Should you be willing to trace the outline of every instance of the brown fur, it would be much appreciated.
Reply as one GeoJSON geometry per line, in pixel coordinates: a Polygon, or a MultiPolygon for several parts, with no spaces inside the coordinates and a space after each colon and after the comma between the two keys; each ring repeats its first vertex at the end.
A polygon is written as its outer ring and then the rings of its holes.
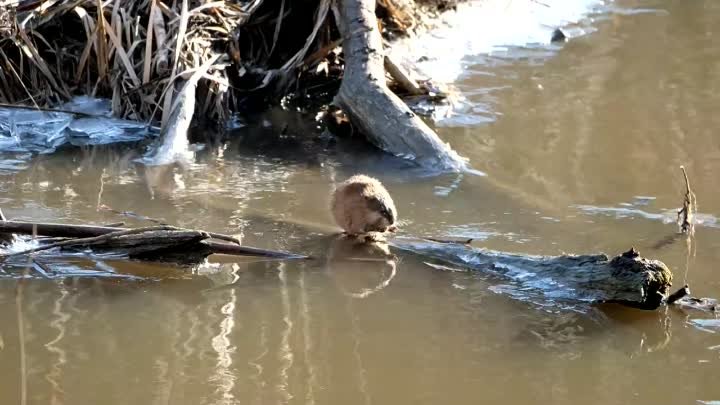
{"type": "Polygon", "coordinates": [[[374,232],[384,232],[394,230],[394,225],[397,219],[394,203],[390,195],[381,182],[376,179],[363,175],[355,175],[339,185],[335,190],[332,197],[331,208],[336,223],[349,235],[359,235],[374,232]]]}

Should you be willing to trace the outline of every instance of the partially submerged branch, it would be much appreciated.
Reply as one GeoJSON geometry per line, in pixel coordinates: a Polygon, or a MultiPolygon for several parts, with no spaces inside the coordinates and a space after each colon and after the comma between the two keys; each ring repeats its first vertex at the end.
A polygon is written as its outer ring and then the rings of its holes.
{"type": "Polygon", "coordinates": [[[56,248],[81,247],[89,247],[98,246],[104,249],[114,249],[140,246],[142,250],[152,251],[207,239],[209,235],[199,231],[185,231],[169,226],[156,226],[140,228],[119,230],[92,237],[71,239],[40,246],[22,251],[9,253],[0,255],[1,258],[25,255],[56,248]]]}
{"type": "Polygon", "coordinates": [[[71,238],[20,252],[10,253],[0,256],[5,258],[57,248],[69,248],[88,247],[94,250],[105,251],[116,251],[124,253],[131,257],[151,258],[154,256],[160,258],[167,256],[185,256],[191,261],[198,261],[211,254],[222,254],[240,256],[251,256],[282,259],[295,259],[308,258],[303,255],[244,246],[238,244],[209,240],[213,238],[225,241],[238,241],[232,236],[195,230],[190,230],[166,225],[132,229],[96,226],[8,221],[0,221],[0,233],[9,232],[20,234],[67,238],[71,238]]]}
{"type": "Polygon", "coordinates": [[[470,269],[483,271],[510,279],[524,291],[550,296],[554,299],[595,303],[610,302],[647,310],[655,309],[664,304],[668,297],[672,281],[672,274],[668,267],[660,261],[644,258],[634,249],[611,258],[604,254],[589,255],[535,256],[497,252],[475,248],[459,243],[439,243],[420,239],[396,238],[390,242],[393,247],[434,258],[470,269]]]}
{"type": "Polygon", "coordinates": [[[453,150],[394,94],[387,87],[385,80],[385,61],[381,36],[376,23],[374,0],[341,0],[336,21],[338,21],[343,35],[343,50],[345,58],[345,69],[341,86],[336,98],[337,102],[349,116],[352,123],[360,129],[372,142],[382,149],[395,155],[411,158],[424,166],[443,170],[460,171],[468,169],[467,161],[453,150]]]}

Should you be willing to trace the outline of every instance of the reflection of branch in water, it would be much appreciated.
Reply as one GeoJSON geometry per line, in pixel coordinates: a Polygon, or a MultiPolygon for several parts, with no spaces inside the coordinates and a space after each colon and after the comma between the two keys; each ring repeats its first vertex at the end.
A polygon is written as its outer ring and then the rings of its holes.
{"type": "MultiPolygon", "coordinates": [[[[190,326],[188,327],[184,327],[187,331],[187,337],[181,344],[182,351],[177,350],[182,354],[178,356],[181,361],[179,369],[179,374],[183,376],[185,381],[187,381],[187,375],[185,371],[186,367],[192,368],[195,364],[193,360],[194,355],[200,350],[196,350],[195,343],[201,341],[199,330],[202,323],[207,325],[211,324],[206,318],[202,317],[203,321],[201,323],[201,315],[199,310],[203,307],[199,305],[189,310],[184,311],[184,322],[190,326]]],[[[202,346],[204,351],[205,346],[204,343],[202,346]]]]}
{"type": "Polygon", "coordinates": [[[22,304],[23,298],[24,280],[27,275],[27,267],[25,273],[17,282],[15,295],[16,301],[16,308],[18,331],[20,358],[20,397],[21,395],[20,405],[27,405],[27,370],[25,345],[24,322],[24,316],[22,304]]]}
{"type": "Polygon", "coordinates": [[[101,172],[99,181],[100,183],[98,194],[97,198],[96,211],[99,211],[102,204],[102,196],[103,196],[105,180],[106,168],[103,168],[102,172],[101,172]]]}
{"type": "Polygon", "coordinates": [[[686,255],[685,270],[683,280],[683,284],[688,285],[688,279],[690,267],[691,257],[695,257],[696,253],[696,247],[694,234],[688,234],[686,238],[686,255]]]}
{"type": "Polygon", "coordinates": [[[671,317],[666,308],[665,311],[660,317],[658,321],[659,325],[662,329],[662,339],[658,342],[654,344],[647,344],[651,341],[646,332],[641,333],[643,334],[636,352],[629,357],[633,358],[643,353],[650,353],[659,352],[667,348],[672,338],[672,329],[671,331],[672,324],[671,317]]]}
{"type": "Polygon", "coordinates": [[[222,395],[221,400],[217,403],[226,404],[234,403],[234,396],[232,392],[235,384],[235,377],[231,371],[232,363],[232,354],[235,350],[230,341],[229,336],[233,331],[235,323],[235,310],[237,298],[235,289],[228,290],[229,300],[220,308],[221,315],[220,330],[217,335],[213,337],[211,345],[217,354],[217,361],[214,374],[211,378],[212,381],[216,381],[218,385],[216,392],[219,391],[222,395]]]}
{"type": "Polygon", "coordinates": [[[346,308],[348,313],[348,317],[351,322],[351,327],[353,343],[353,354],[357,363],[358,371],[357,375],[359,380],[358,387],[359,390],[363,396],[365,404],[370,404],[372,403],[370,395],[368,391],[367,370],[364,368],[360,352],[360,329],[357,315],[353,309],[354,300],[347,300],[346,308]]]}
{"type": "Polygon", "coordinates": [[[65,393],[60,386],[59,381],[62,376],[62,368],[67,362],[67,352],[57,345],[65,338],[66,326],[72,315],[64,310],[64,302],[69,293],[63,284],[57,284],[60,288],[60,296],[55,300],[52,314],[54,318],[50,323],[50,327],[57,330],[57,336],[52,340],[45,344],[46,349],[51,353],[57,356],[57,359],[45,377],[52,387],[51,400],[52,404],[63,402],[59,397],[65,393]]]}
{"type": "MultiPolygon", "coordinates": [[[[264,369],[261,362],[269,352],[267,334],[268,325],[266,320],[263,316],[260,327],[260,331],[259,344],[261,351],[259,355],[247,362],[256,369],[256,373],[249,378],[255,383],[257,393],[256,404],[262,404],[262,388],[264,387],[264,383],[262,380],[264,369]]],[[[258,314],[257,310],[252,312],[258,314]]],[[[264,310],[264,305],[260,308],[264,310]]]]}
{"type": "Polygon", "coordinates": [[[280,263],[278,267],[279,271],[278,276],[281,283],[281,295],[283,315],[283,320],[285,327],[281,335],[280,358],[283,364],[280,370],[280,382],[277,387],[281,394],[283,394],[286,402],[290,401],[293,397],[289,390],[289,381],[288,370],[292,367],[294,357],[289,342],[293,327],[293,323],[291,319],[291,311],[285,263],[280,263]]]}
{"type": "Polygon", "coordinates": [[[683,173],[686,189],[682,207],[678,212],[678,217],[677,221],[680,228],[680,232],[684,234],[690,234],[694,233],[694,226],[693,221],[697,206],[696,197],[690,186],[689,180],[684,166],[680,166],[683,173]]]}
{"type": "Polygon", "coordinates": [[[172,391],[173,380],[169,375],[169,363],[164,359],[158,357],[155,361],[155,365],[154,369],[158,370],[158,374],[155,381],[155,385],[157,389],[157,393],[155,395],[153,403],[159,405],[169,405],[172,391]]]}
{"type": "Polygon", "coordinates": [[[164,323],[165,329],[169,332],[169,336],[166,346],[170,351],[169,355],[163,357],[159,350],[154,352],[156,356],[154,368],[157,372],[155,387],[157,392],[154,395],[153,403],[157,405],[169,405],[173,403],[172,398],[173,390],[176,383],[182,387],[187,381],[182,373],[184,364],[180,346],[182,335],[184,329],[182,323],[182,314],[186,312],[183,306],[172,305],[167,311],[167,318],[164,323]]]}
{"type": "Polygon", "coordinates": [[[306,271],[302,267],[299,279],[300,295],[301,303],[300,301],[303,326],[304,358],[308,375],[308,379],[306,385],[306,403],[309,405],[315,405],[314,389],[317,384],[317,375],[315,366],[311,354],[313,347],[312,337],[310,325],[311,318],[308,300],[307,288],[305,282],[306,271]]]}

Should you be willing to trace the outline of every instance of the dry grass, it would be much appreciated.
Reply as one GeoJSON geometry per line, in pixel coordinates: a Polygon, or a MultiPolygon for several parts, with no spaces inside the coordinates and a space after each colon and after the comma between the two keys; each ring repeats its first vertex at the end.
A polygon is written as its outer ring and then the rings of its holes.
{"type": "MultiPolygon", "coordinates": [[[[237,0],[233,2],[205,0],[0,0],[0,102],[51,107],[77,94],[111,98],[115,116],[145,121],[164,122],[172,104],[177,79],[201,76],[196,97],[196,115],[215,122],[224,122],[245,96],[269,87],[285,90],[314,65],[320,64],[327,53],[341,42],[333,18],[334,0],[237,0]]],[[[378,4],[389,23],[406,28],[414,23],[406,8],[395,5],[397,0],[380,0],[378,4]]]]}

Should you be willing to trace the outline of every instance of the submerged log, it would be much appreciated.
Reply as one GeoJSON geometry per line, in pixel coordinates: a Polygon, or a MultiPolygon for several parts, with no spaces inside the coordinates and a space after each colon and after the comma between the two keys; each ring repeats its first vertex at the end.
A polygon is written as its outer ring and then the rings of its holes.
{"type": "Polygon", "coordinates": [[[509,279],[525,293],[535,293],[554,300],[582,301],[590,303],[617,303],[636,308],[651,310],[665,304],[672,284],[672,274],[668,267],[660,261],[643,258],[634,248],[610,259],[606,254],[586,255],[534,256],[497,252],[475,248],[462,244],[439,243],[420,239],[396,238],[389,242],[394,247],[470,269],[483,271],[509,279]]]}
{"type": "Polygon", "coordinates": [[[469,169],[467,160],[460,156],[417,116],[408,107],[403,101],[389,90],[386,84],[382,38],[377,26],[375,14],[375,0],[341,0],[336,17],[343,35],[343,50],[345,57],[345,69],[340,89],[335,100],[350,118],[352,123],[362,131],[375,145],[392,154],[413,159],[418,163],[429,168],[459,172],[469,169]]]}
{"type": "Polygon", "coordinates": [[[240,256],[249,256],[280,259],[304,259],[308,256],[245,246],[233,243],[214,241],[209,238],[232,240],[229,236],[201,231],[178,228],[171,226],[157,226],[137,229],[97,226],[48,223],[38,223],[14,221],[0,221],[0,233],[10,233],[65,238],[80,238],[78,239],[69,239],[26,251],[6,254],[5,257],[38,251],[56,247],[87,247],[99,251],[112,251],[125,254],[131,257],[144,258],[185,257],[190,261],[199,261],[212,254],[222,254],[240,256]]]}

